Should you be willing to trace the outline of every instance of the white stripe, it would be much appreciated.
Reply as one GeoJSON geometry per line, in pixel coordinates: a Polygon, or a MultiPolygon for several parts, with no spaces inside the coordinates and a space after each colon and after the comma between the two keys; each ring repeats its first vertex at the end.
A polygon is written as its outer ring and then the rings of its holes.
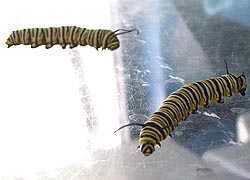
{"type": "MultiPolygon", "coordinates": [[[[179,117],[178,113],[179,115],[180,113],[181,118],[183,118],[183,115],[181,109],[180,110],[178,106],[175,106],[177,105],[167,100],[165,101],[164,102],[165,105],[166,103],[169,104],[174,105],[172,106],[177,107],[175,108],[179,110],[177,112],[174,107],[173,109],[176,113],[176,116],[179,117]]],[[[178,122],[180,119],[177,119],[178,122]]]]}
{"type": "Polygon", "coordinates": [[[219,89],[220,93],[221,91],[221,96],[222,96],[221,98],[223,101],[224,97],[223,99],[224,95],[224,91],[222,86],[219,80],[217,79],[219,78],[214,78],[214,80],[218,83],[219,89]]]}
{"type": "MultiPolygon", "coordinates": [[[[192,89],[192,90],[194,93],[196,97],[197,101],[196,103],[198,104],[194,104],[196,105],[194,106],[198,108],[200,101],[200,97],[196,91],[196,89],[194,89],[191,85],[193,84],[188,84],[183,87],[187,87],[191,89],[192,89]]],[[[188,91],[190,90],[186,89],[184,89],[188,91]]],[[[190,94],[192,95],[191,91],[190,94]]],[[[194,101],[195,101],[195,100],[194,99],[194,101]]]]}
{"type": "MultiPolygon", "coordinates": [[[[192,84],[196,84],[198,87],[199,85],[199,87],[201,90],[201,94],[206,104],[206,97],[204,91],[204,90],[199,84],[195,82],[195,83],[192,84]]],[[[200,104],[200,103],[199,102],[199,104],[200,104]]]]}
{"type": "Polygon", "coordinates": [[[100,31],[99,29],[95,31],[94,38],[94,47],[97,48],[98,40],[99,42],[98,37],[99,39],[98,35],[101,30],[100,31]]]}
{"type": "MultiPolygon", "coordinates": [[[[185,98],[188,100],[189,104],[187,104],[185,100],[180,96],[173,94],[171,94],[172,97],[176,97],[177,99],[181,100],[181,101],[184,105],[186,107],[190,106],[191,103],[190,102],[188,98],[185,98]]],[[[176,93],[180,93],[181,94],[180,92],[176,92],[176,93]]],[[[181,95],[186,96],[184,94],[181,95]]],[[[185,110],[190,111],[188,109],[185,110]]]]}
{"type": "MultiPolygon", "coordinates": [[[[165,112],[167,111],[162,111],[162,109],[158,110],[160,111],[156,111],[162,113],[167,116],[168,116],[169,119],[173,121],[174,122],[172,122],[174,127],[172,127],[172,125],[170,125],[166,118],[163,117],[162,119],[164,120],[165,124],[167,124],[167,127],[171,128],[171,129],[178,125],[178,120],[175,120],[175,116],[173,115],[171,118],[170,115],[165,112]]],[[[150,118],[151,119],[152,116],[152,118],[153,119],[153,116],[161,116],[157,114],[152,114],[152,115],[150,118]]],[[[168,113],[169,111],[172,115],[172,112],[167,110],[168,113]]],[[[163,126],[161,125],[159,124],[159,126],[163,126]]],[[[152,121],[154,120],[151,120],[152,121]]]]}
{"type": "MultiPolygon", "coordinates": [[[[108,36],[114,32],[110,31],[106,33],[102,41],[102,48],[106,48],[107,44],[105,43],[108,39],[109,38],[113,37],[111,35],[110,37],[108,36]]],[[[108,42],[107,41],[107,43],[108,43],[108,42]]]]}
{"type": "Polygon", "coordinates": [[[86,32],[86,28],[80,28],[80,31],[78,35],[78,41],[80,45],[82,42],[82,38],[86,32]]]}
{"type": "MultiPolygon", "coordinates": [[[[164,139],[162,134],[158,129],[151,126],[145,126],[148,128],[154,130],[159,134],[160,134],[160,137],[162,141],[164,139]]],[[[151,119],[152,120],[147,121],[150,122],[152,122],[158,125],[158,126],[163,128],[167,136],[167,134],[166,129],[162,127],[162,125],[155,121],[151,119]]]]}
{"type": "MultiPolygon", "coordinates": [[[[181,88],[182,91],[186,91],[184,92],[189,95],[191,97],[191,101],[193,102],[188,101],[190,102],[190,107],[193,106],[197,107],[197,105],[194,99],[194,97],[192,93],[187,89],[183,88],[181,88]]],[[[188,96],[187,99],[189,100],[188,96]]],[[[184,95],[184,94],[183,93],[183,95],[184,95]]],[[[185,96],[186,96],[186,95],[185,94],[185,96]]],[[[198,99],[198,98],[197,97],[197,99],[198,99]]]]}
{"type": "MultiPolygon", "coordinates": [[[[223,75],[224,78],[225,76],[228,80],[232,89],[232,95],[234,93],[233,90],[234,92],[234,87],[231,80],[230,79],[232,78],[235,84],[236,82],[234,78],[233,77],[229,78],[227,75],[223,75]]],[[[231,87],[228,87],[226,81],[222,78],[221,78],[223,81],[226,87],[229,94],[230,94],[230,89],[229,88],[231,87]]],[[[235,85],[237,87],[236,83],[235,85]]]]}
{"type": "Polygon", "coordinates": [[[217,89],[215,84],[214,83],[214,82],[209,79],[206,81],[209,81],[211,86],[212,83],[212,87],[214,94],[215,92],[217,99],[219,96],[219,94],[217,90],[215,89],[217,89]]]}

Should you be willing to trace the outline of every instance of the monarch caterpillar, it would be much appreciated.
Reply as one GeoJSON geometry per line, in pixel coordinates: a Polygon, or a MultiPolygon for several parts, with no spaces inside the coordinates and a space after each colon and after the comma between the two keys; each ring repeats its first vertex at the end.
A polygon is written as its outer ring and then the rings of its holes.
{"type": "Polygon", "coordinates": [[[134,31],[137,31],[137,35],[140,32],[136,29],[128,30],[123,29],[119,29],[113,32],[110,30],[103,29],[91,30],[84,28],[73,26],[64,26],[60,27],[38,28],[31,28],[20,30],[13,31],[5,43],[8,45],[8,48],[14,45],[24,44],[25,45],[31,45],[32,48],[35,48],[41,45],[45,45],[46,49],[50,48],[54,45],[59,44],[61,45],[63,49],[68,45],[73,48],[79,45],[83,46],[87,45],[95,47],[98,51],[98,48],[102,47],[102,51],[104,49],[115,50],[120,46],[118,37],[116,36],[134,31]]]}
{"type": "Polygon", "coordinates": [[[226,66],[227,74],[218,77],[187,84],[183,86],[169,95],[163,102],[159,107],[149,118],[144,124],[138,123],[132,123],[122,126],[115,131],[116,132],[124,127],[136,125],[143,127],[140,131],[139,140],[139,147],[141,152],[146,156],[151,155],[154,151],[157,144],[161,147],[160,142],[165,139],[168,135],[172,138],[171,134],[179,123],[184,120],[188,117],[190,113],[195,113],[199,107],[207,107],[213,102],[223,103],[225,97],[229,97],[236,93],[240,93],[243,97],[245,95],[246,87],[246,78],[244,72],[240,75],[236,75],[229,73],[226,61],[225,62],[226,66]]]}

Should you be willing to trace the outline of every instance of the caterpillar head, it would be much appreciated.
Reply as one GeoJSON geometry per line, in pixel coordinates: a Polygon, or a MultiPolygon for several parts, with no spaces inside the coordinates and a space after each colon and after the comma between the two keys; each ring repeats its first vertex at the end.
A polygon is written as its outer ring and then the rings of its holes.
{"type": "Polygon", "coordinates": [[[130,126],[135,126],[133,125],[141,126],[144,128],[140,130],[139,146],[136,148],[139,148],[142,153],[146,156],[148,156],[152,154],[155,150],[155,146],[158,145],[161,147],[161,145],[158,141],[156,136],[148,131],[147,124],[135,123],[131,123],[120,127],[120,128],[115,131],[116,132],[125,127],[130,126]]]}
{"type": "Polygon", "coordinates": [[[157,143],[156,142],[156,137],[151,136],[146,133],[144,133],[143,128],[140,133],[139,144],[138,149],[139,147],[140,151],[145,155],[143,156],[148,156],[152,154],[155,150],[155,148],[156,144],[159,144],[157,145],[161,146],[160,143],[157,143]]]}
{"type": "Polygon", "coordinates": [[[107,48],[112,51],[117,49],[117,47],[118,49],[120,45],[119,38],[118,40],[117,36],[112,36],[108,39],[107,48]]]}
{"type": "Polygon", "coordinates": [[[239,76],[238,75],[237,79],[239,86],[239,92],[243,97],[245,95],[246,87],[246,78],[244,74],[244,72],[239,76]]]}
{"type": "Polygon", "coordinates": [[[15,41],[14,37],[16,37],[12,34],[14,34],[14,30],[13,32],[6,41],[6,43],[8,46],[8,48],[16,44],[15,41]]]}
{"type": "Polygon", "coordinates": [[[114,32],[110,31],[109,30],[105,36],[104,36],[102,44],[102,49],[106,49],[107,48],[112,51],[117,49],[118,47],[119,49],[120,44],[119,40],[117,36],[123,34],[128,33],[133,31],[137,31],[137,34],[139,34],[139,31],[137,29],[127,30],[121,29],[119,29],[115,31],[114,32]],[[123,32],[118,33],[116,32],[121,31],[123,32]]]}
{"type": "Polygon", "coordinates": [[[224,60],[226,66],[226,70],[227,74],[232,75],[233,75],[236,79],[237,81],[238,86],[239,84],[238,91],[243,97],[245,95],[246,87],[247,87],[246,82],[246,78],[244,74],[244,72],[240,75],[235,77],[235,75],[234,75],[230,73],[229,72],[226,60],[224,60]]]}

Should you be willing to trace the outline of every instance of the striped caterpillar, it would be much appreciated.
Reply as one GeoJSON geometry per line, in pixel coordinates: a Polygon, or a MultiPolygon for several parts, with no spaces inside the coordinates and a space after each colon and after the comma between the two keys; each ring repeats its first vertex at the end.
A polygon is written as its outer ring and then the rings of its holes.
{"type": "Polygon", "coordinates": [[[119,48],[120,44],[119,40],[116,36],[134,31],[137,31],[137,35],[140,32],[136,29],[129,30],[119,29],[113,32],[111,30],[99,29],[95,30],[91,30],[74,26],[63,26],[61,27],[37,28],[31,28],[20,30],[13,31],[5,43],[8,45],[8,48],[14,45],[24,44],[25,45],[31,45],[32,48],[35,48],[41,45],[45,45],[46,49],[50,48],[54,45],[59,44],[61,45],[63,49],[68,45],[73,48],[79,45],[84,46],[88,45],[95,47],[98,51],[98,48],[102,47],[102,50],[107,48],[112,51],[119,48]]]}
{"type": "Polygon", "coordinates": [[[138,123],[132,123],[122,126],[115,131],[116,132],[125,127],[135,125],[143,127],[140,131],[139,140],[139,145],[138,147],[142,153],[146,156],[151,155],[155,150],[154,146],[158,145],[161,146],[160,142],[167,138],[168,134],[171,138],[171,134],[176,126],[182,121],[186,119],[191,113],[195,113],[199,107],[207,107],[213,102],[223,103],[225,97],[229,97],[234,94],[239,93],[243,96],[245,95],[246,87],[246,78],[244,72],[240,75],[236,75],[229,73],[226,61],[225,62],[226,66],[227,74],[217,77],[188,84],[183,86],[169,95],[162,103],[159,107],[149,118],[144,124],[138,123]]]}

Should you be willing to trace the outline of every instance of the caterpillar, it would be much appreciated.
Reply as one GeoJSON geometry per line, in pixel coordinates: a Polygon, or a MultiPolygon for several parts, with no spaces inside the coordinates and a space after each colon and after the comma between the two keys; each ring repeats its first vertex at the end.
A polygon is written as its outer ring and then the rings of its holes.
{"type": "Polygon", "coordinates": [[[135,31],[139,34],[139,31],[136,29],[127,30],[123,29],[119,29],[114,31],[103,29],[92,30],[75,26],[64,26],[60,27],[38,28],[31,28],[13,31],[5,43],[8,45],[8,48],[14,45],[24,44],[25,45],[31,45],[32,48],[35,48],[41,45],[45,45],[46,49],[48,49],[57,44],[61,45],[64,50],[68,44],[71,49],[79,45],[84,46],[88,45],[95,47],[98,51],[98,48],[102,47],[102,50],[107,48],[112,51],[119,48],[120,44],[119,40],[117,36],[123,34],[135,31]]]}
{"type": "Polygon", "coordinates": [[[171,138],[171,134],[176,126],[182,121],[186,119],[191,113],[195,113],[199,107],[208,107],[213,102],[223,103],[225,97],[229,97],[234,94],[239,93],[243,96],[245,95],[246,87],[246,78],[243,71],[242,75],[237,75],[229,73],[226,61],[225,60],[227,74],[221,76],[188,84],[183,86],[169,95],[162,103],[159,107],[149,118],[144,124],[138,123],[130,123],[120,127],[114,132],[116,132],[125,127],[135,125],[143,127],[141,128],[139,136],[139,145],[138,147],[143,154],[147,156],[151,155],[155,150],[155,146],[157,145],[161,146],[160,142],[167,138],[168,134],[171,138]]]}

